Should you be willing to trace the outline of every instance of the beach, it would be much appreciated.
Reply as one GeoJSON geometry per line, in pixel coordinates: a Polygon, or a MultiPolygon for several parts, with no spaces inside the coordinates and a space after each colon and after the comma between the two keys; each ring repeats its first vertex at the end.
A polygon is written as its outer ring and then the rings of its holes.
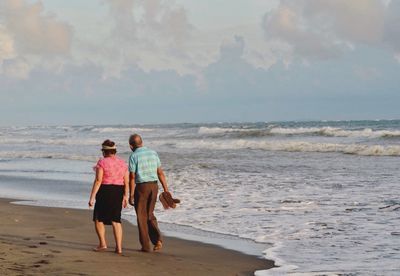
{"type": "Polygon", "coordinates": [[[143,253],[139,251],[140,246],[136,227],[124,220],[123,224],[124,230],[124,251],[122,255],[115,254],[111,227],[107,227],[108,250],[104,252],[95,252],[91,249],[97,245],[97,239],[91,219],[92,211],[72,209],[29,206],[12,204],[9,199],[0,199],[0,262],[0,275],[111,275],[115,274],[136,275],[253,275],[255,271],[269,268],[273,266],[273,262],[212,245],[169,237],[165,237],[163,251],[155,253],[143,253]]]}

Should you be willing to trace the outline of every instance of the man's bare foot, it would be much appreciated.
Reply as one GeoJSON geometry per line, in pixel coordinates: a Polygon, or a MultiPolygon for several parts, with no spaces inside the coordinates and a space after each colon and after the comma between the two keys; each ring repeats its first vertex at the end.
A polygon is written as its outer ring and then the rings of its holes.
{"type": "Polygon", "coordinates": [[[157,242],[153,249],[155,251],[160,251],[161,250],[163,245],[162,246],[162,241],[157,241],[157,242]]]}

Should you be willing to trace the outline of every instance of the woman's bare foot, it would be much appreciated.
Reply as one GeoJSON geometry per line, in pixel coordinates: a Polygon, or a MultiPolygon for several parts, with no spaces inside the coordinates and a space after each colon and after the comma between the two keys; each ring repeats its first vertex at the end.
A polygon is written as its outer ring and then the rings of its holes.
{"type": "Polygon", "coordinates": [[[93,247],[93,251],[98,252],[106,251],[107,250],[107,246],[98,246],[94,248],[93,247]]]}

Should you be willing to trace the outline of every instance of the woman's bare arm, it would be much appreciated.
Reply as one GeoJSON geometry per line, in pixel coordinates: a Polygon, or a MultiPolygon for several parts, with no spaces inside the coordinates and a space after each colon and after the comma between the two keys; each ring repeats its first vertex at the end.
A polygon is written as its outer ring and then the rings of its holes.
{"type": "Polygon", "coordinates": [[[103,174],[103,169],[101,168],[96,168],[96,174],[91,193],[88,205],[90,206],[88,207],[93,207],[95,201],[96,195],[99,189],[102,182],[103,174]]]}

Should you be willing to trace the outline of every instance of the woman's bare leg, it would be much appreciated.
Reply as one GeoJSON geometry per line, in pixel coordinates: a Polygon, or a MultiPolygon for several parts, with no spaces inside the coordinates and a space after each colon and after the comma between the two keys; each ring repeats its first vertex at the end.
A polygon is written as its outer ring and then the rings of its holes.
{"type": "Polygon", "coordinates": [[[98,236],[99,241],[99,245],[98,245],[97,249],[103,249],[107,248],[107,245],[105,237],[105,228],[104,223],[97,220],[95,222],[95,226],[96,232],[98,236]]]}
{"type": "Polygon", "coordinates": [[[113,230],[115,241],[116,246],[115,251],[117,253],[122,253],[122,242],[123,232],[121,223],[116,222],[112,222],[113,230]]]}

